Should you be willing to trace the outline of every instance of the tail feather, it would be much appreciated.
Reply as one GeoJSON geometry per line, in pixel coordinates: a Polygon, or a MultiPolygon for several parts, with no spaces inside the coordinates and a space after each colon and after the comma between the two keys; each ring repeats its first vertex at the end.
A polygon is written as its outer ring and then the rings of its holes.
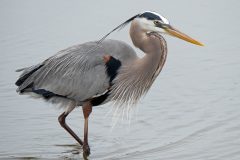
{"type": "Polygon", "coordinates": [[[20,77],[15,83],[15,85],[20,86],[35,72],[43,66],[43,64],[39,64],[31,67],[25,68],[24,68],[16,70],[17,72],[24,71],[20,76],[20,77]]]}
{"type": "Polygon", "coordinates": [[[15,70],[15,72],[19,72],[23,71],[28,68],[30,67],[24,67],[26,68],[22,68],[15,70]]]}

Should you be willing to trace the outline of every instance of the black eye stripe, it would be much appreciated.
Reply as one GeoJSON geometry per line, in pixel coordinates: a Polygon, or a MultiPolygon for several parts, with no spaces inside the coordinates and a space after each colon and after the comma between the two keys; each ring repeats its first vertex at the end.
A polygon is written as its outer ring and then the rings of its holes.
{"type": "Polygon", "coordinates": [[[143,17],[149,20],[158,20],[162,22],[164,21],[157,15],[150,12],[146,12],[142,14],[138,17],[143,17]]]}

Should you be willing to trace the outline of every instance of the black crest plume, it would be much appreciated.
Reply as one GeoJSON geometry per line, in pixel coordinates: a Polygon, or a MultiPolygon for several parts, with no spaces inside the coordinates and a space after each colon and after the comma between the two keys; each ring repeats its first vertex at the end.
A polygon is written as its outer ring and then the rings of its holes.
{"type": "Polygon", "coordinates": [[[134,16],[129,19],[123,23],[118,26],[108,33],[97,42],[100,43],[105,39],[106,39],[107,35],[108,36],[113,32],[119,29],[120,30],[123,28],[129,23],[137,17],[139,17],[140,14],[138,14],[134,16]]]}

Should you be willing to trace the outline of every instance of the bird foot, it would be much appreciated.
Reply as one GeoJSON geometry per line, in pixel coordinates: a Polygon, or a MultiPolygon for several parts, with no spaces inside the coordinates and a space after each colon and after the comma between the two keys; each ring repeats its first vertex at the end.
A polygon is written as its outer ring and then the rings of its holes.
{"type": "Polygon", "coordinates": [[[83,144],[83,155],[84,157],[88,157],[90,154],[90,148],[88,144],[83,144]]]}

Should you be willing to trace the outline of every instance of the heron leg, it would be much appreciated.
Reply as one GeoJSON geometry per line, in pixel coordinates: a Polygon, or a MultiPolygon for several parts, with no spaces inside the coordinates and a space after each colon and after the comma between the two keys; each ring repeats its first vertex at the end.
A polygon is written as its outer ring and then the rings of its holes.
{"type": "Polygon", "coordinates": [[[58,120],[60,124],[73,138],[81,145],[83,145],[83,142],[82,141],[73,131],[66,123],[65,120],[68,115],[75,107],[76,106],[71,105],[69,106],[68,106],[67,110],[61,114],[58,118],[58,120]]]}
{"type": "Polygon", "coordinates": [[[92,111],[92,104],[90,102],[86,102],[86,104],[85,102],[82,108],[84,117],[84,137],[83,148],[83,152],[84,156],[86,156],[90,155],[90,148],[88,144],[88,118],[92,111]]]}

